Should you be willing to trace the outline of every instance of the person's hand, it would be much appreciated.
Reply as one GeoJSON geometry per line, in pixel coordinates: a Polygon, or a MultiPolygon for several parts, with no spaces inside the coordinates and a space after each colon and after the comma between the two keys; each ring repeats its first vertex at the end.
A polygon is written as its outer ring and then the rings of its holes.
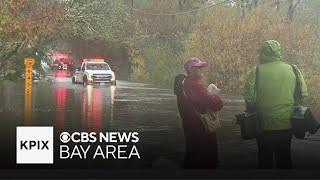
{"type": "Polygon", "coordinates": [[[207,91],[209,91],[213,94],[218,94],[220,91],[220,89],[215,86],[217,85],[213,84],[210,84],[207,89],[209,90],[207,91]]]}

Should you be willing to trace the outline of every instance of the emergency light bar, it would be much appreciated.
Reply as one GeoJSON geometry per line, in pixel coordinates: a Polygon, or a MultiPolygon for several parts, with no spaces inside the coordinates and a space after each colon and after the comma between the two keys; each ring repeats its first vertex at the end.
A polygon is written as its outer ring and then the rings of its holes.
{"type": "Polygon", "coordinates": [[[83,62],[104,62],[104,59],[83,59],[83,62]]]}
{"type": "Polygon", "coordinates": [[[57,53],[55,54],[54,55],[53,53],[52,58],[57,59],[61,59],[62,58],[67,59],[68,58],[68,54],[65,54],[57,53]]]}

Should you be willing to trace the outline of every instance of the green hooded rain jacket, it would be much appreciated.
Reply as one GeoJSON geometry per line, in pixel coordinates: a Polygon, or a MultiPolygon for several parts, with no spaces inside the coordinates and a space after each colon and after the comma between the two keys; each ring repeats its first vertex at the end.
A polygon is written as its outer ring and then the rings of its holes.
{"type": "MultiPolygon", "coordinates": [[[[281,55],[281,48],[279,42],[272,40],[270,40],[263,43],[260,53],[259,62],[260,60],[259,69],[257,93],[255,92],[256,66],[252,69],[245,85],[243,94],[246,104],[247,111],[248,110],[256,109],[259,115],[259,118],[262,122],[264,130],[282,130],[291,128],[290,118],[291,116],[294,104],[294,96],[296,80],[296,77],[291,66],[283,61],[281,55]]],[[[308,96],[306,84],[302,75],[299,70],[299,76],[302,86],[302,96],[304,97],[308,96]]]]}

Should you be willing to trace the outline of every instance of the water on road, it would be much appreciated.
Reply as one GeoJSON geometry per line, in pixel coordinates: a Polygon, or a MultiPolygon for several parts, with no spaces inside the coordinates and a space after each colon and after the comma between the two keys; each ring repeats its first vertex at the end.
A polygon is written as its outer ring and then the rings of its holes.
{"type": "MultiPolygon", "coordinates": [[[[63,161],[55,160],[55,164],[51,166],[37,166],[39,168],[160,168],[180,168],[184,154],[184,139],[180,116],[176,104],[176,99],[171,89],[156,88],[152,85],[122,81],[118,81],[116,86],[101,85],[85,86],[81,84],[72,84],[70,77],[64,73],[57,73],[49,81],[33,83],[31,119],[25,119],[24,108],[24,81],[10,83],[0,89],[1,144],[1,151],[3,155],[2,168],[32,168],[36,166],[20,166],[15,164],[15,126],[54,126],[56,133],[64,131],[73,132],[77,131],[112,132],[138,132],[140,140],[138,146],[141,160],[125,161],[98,160],[92,161],[63,161]]],[[[234,122],[234,115],[244,109],[243,97],[227,95],[222,95],[224,102],[224,108],[221,113],[222,127],[218,132],[221,168],[256,168],[256,146],[255,141],[243,141],[240,137],[239,127],[234,122]]],[[[304,141],[293,140],[293,155],[298,167],[305,168],[314,167],[320,159],[320,155],[314,155],[320,148],[318,136],[314,136],[304,141]]]]}

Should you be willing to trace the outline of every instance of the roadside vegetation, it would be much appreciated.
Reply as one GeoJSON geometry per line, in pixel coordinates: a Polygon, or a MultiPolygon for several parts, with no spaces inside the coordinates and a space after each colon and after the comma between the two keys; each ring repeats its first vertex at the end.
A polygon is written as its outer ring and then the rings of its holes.
{"type": "Polygon", "coordinates": [[[48,53],[73,48],[73,52],[79,58],[87,47],[81,44],[96,44],[97,52],[102,52],[112,47],[124,49],[130,65],[130,80],[140,82],[152,83],[161,87],[171,88],[176,74],[183,73],[183,62],[188,58],[195,56],[209,62],[210,66],[205,73],[205,83],[218,83],[224,92],[240,93],[246,77],[250,69],[258,63],[258,50],[262,42],[269,39],[277,39],[283,46],[283,57],[286,61],[297,65],[305,76],[311,96],[310,101],[320,100],[320,96],[318,92],[320,77],[320,43],[319,39],[320,27],[320,0],[232,0],[228,1],[218,0],[131,0],[113,1],[85,0],[51,1],[31,0],[27,1],[19,0],[2,0],[0,4],[0,79],[12,80],[20,76],[24,69],[23,57],[34,57],[37,63],[35,67],[41,71],[40,60],[48,61],[48,53]]]}

